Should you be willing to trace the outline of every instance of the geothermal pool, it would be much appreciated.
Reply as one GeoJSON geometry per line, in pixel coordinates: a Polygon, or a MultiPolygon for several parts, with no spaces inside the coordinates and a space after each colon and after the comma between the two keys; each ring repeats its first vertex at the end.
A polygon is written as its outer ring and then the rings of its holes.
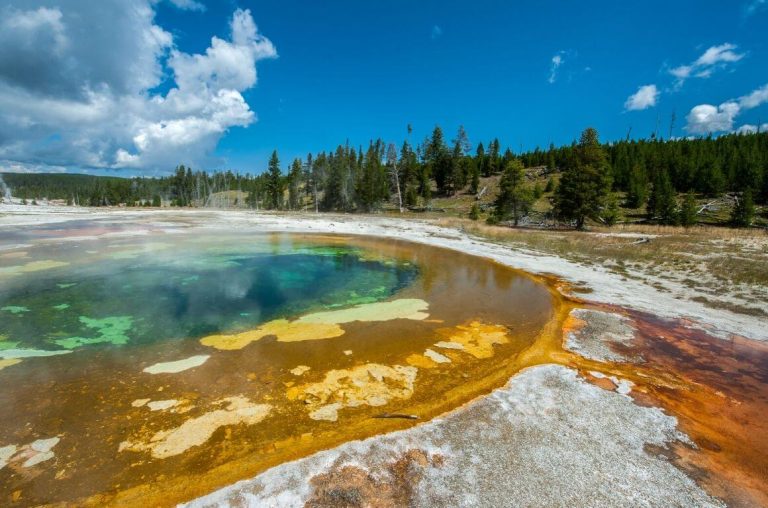
{"type": "Polygon", "coordinates": [[[173,505],[261,472],[267,468],[348,441],[415,425],[502,385],[539,348],[548,347],[547,332],[558,314],[559,297],[543,280],[470,256],[426,246],[361,237],[254,233],[222,234],[203,229],[106,225],[85,221],[7,231],[0,241],[0,438],[0,499],[23,506],[56,503],[75,505],[173,505]]]}

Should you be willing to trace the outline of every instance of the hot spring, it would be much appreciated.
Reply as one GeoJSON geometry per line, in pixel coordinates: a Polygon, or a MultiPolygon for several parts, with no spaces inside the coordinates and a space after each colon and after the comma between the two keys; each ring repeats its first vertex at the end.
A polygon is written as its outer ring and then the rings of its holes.
{"type": "Polygon", "coordinates": [[[559,313],[559,297],[544,281],[482,259],[432,247],[376,238],[258,233],[222,234],[196,228],[147,231],[83,221],[11,232],[0,241],[0,455],[0,498],[26,505],[67,504],[173,505],[255,474],[267,468],[348,441],[414,425],[456,407],[501,385],[549,343],[546,335],[559,313]]]}

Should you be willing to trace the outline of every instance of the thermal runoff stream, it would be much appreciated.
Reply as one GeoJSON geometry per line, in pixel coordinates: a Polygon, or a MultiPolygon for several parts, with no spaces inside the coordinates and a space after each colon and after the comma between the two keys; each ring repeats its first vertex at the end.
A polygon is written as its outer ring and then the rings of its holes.
{"type": "Polygon", "coordinates": [[[404,242],[337,236],[274,234],[223,235],[207,230],[152,230],[110,229],[85,220],[28,229],[7,234],[0,245],[0,452],[0,494],[23,505],[70,504],[171,505],[259,473],[269,467],[349,441],[411,426],[458,406],[504,383],[537,347],[545,347],[559,315],[560,298],[544,281],[469,255],[404,242]]]}

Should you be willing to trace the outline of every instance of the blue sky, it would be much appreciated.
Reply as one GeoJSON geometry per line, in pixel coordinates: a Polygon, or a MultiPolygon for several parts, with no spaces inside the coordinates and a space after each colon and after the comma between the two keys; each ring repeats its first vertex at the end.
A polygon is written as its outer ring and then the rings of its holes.
{"type": "MultiPolygon", "coordinates": [[[[570,142],[587,126],[596,126],[604,140],[623,138],[631,127],[633,137],[648,137],[657,127],[666,138],[672,112],[676,113],[675,137],[748,130],[768,120],[768,4],[765,0],[723,1],[572,2],[442,1],[281,1],[144,0],[153,12],[152,23],[170,36],[153,50],[160,73],[143,94],[163,97],[178,86],[175,67],[168,66],[171,51],[191,55],[205,54],[214,36],[231,41],[233,12],[247,12],[258,27],[256,36],[271,40],[276,57],[262,48],[251,55],[259,78],[231,86],[250,110],[211,128],[202,142],[189,135],[190,146],[177,145],[179,161],[207,169],[230,168],[245,172],[261,172],[272,149],[277,148],[285,166],[294,157],[332,148],[348,139],[352,145],[365,144],[374,137],[402,143],[409,123],[414,126],[413,141],[419,142],[439,123],[450,139],[462,123],[474,144],[496,136],[514,151],[570,142]],[[195,146],[205,147],[204,155],[195,146]]],[[[158,113],[136,115],[134,132],[117,131],[103,143],[105,156],[84,164],[82,154],[47,161],[44,154],[26,160],[0,148],[0,158],[34,170],[45,167],[156,174],[170,169],[174,148],[160,145],[170,121],[158,113]],[[154,132],[159,132],[156,146],[141,142],[154,132]]],[[[68,13],[62,8],[62,33],[68,37],[68,13]]],[[[10,8],[19,13],[29,3],[10,0],[10,8]]],[[[40,129],[54,144],[60,141],[53,130],[40,129]]],[[[210,111],[193,113],[205,122],[210,111]]]]}

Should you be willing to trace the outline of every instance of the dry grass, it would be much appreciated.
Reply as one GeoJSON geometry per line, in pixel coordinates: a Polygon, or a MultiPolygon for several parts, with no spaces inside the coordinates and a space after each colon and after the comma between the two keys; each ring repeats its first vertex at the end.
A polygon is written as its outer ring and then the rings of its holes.
{"type": "Polygon", "coordinates": [[[739,229],[711,226],[698,226],[687,228],[676,226],[651,225],[637,224],[619,224],[611,228],[603,227],[593,228],[593,231],[610,233],[613,232],[625,232],[664,236],[675,235],[680,235],[691,238],[705,237],[710,238],[728,239],[737,238],[768,238],[765,230],[757,229],[739,229]]]}

